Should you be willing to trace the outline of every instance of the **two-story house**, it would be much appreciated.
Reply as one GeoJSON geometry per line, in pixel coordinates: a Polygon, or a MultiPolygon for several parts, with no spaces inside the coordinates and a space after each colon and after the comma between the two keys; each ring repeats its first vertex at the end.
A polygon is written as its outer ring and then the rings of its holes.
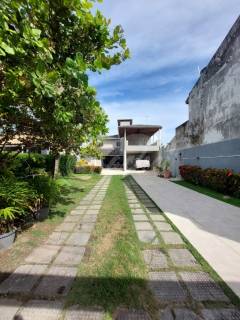
{"type": "Polygon", "coordinates": [[[103,167],[114,168],[122,168],[125,170],[130,169],[137,168],[137,160],[149,160],[144,163],[149,163],[151,167],[159,162],[160,153],[161,135],[161,131],[162,127],[158,125],[141,125],[133,124],[133,119],[122,119],[118,121],[118,134],[110,136],[104,137],[103,141],[102,150],[104,156],[103,159],[103,167]]]}

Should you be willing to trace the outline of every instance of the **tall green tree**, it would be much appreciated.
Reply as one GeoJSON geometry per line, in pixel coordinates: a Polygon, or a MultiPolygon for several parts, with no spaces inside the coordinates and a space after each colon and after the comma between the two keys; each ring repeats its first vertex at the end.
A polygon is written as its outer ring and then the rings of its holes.
{"type": "Polygon", "coordinates": [[[76,149],[84,142],[95,139],[100,135],[106,133],[107,116],[96,99],[96,90],[89,85],[87,73],[92,72],[100,72],[104,69],[109,69],[114,65],[119,64],[130,56],[121,26],[116,26],[111,32],[110,27],[110,20],[106,19],[99,10],[93,10],[95,0],[1,0],[0,7],[0,152],[4,151],[6,146],[12,139],[16,138],[27,147],[48,145],[56,153],[62,150],[76,149]]]}

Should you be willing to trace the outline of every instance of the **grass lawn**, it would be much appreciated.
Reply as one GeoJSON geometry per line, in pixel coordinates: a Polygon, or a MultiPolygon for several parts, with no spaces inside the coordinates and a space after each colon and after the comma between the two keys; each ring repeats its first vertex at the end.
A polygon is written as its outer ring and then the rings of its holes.
{"type": "Polygon", "coordinates": [[[64,218],[79,202],[81,198],[89,192],[91,188],[95,185],[100,178],[100,175],[96,175],[73,175],[69,177],[59,178],[59,182],[64,186],[63,191],[59,200],[58,204],[51,208],[49,217],[45,221],[36,223],[30,226],[20,234],[18,236],[12,247],[7,251],[0,253],[0,281],[7,277],[8,273],[12,273],[32,250],[44,242],[56,227],[57,225],[61,223],[64,218]]]}
{"type": "Polygon", "coordinates": [[[195,185],[189,182],[185,181],[174,181],[174,183],[193,190],[198,192],[216,199],[224,202],[235,206],[240,207],[240,199],[238,198],[231,197],[226,199],[225,198],[223,194],[210,189],[205,187],[195,185]]]}
{"type": "Polygon", "coordinates": [[[113,176],[100,212],[97,223],[88,247],[88,253],[84,258],[79,268],[79,272],[73,288],[68,298],[68,305],[77,304],[84,306],[100,306],[107,312],[106,319],[112,319],[117,308],[121,307],[146,309],[152,316],[156,310],[155,303],[151,294],[146,287],[146,283],[147,271],[141,253],[141,245],[137,237],[125,192],[123,182],[123,178],[119,176],[113,176]]]}

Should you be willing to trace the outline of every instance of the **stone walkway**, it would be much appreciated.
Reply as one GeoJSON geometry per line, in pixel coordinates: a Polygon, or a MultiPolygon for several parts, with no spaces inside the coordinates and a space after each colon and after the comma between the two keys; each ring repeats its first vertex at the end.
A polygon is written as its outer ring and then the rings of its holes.
{"type": "Polygon", "coordinates": [[[235,293],[240,297],[240,208],[228,204],[184,187],[178,185],[165,179],[154,176],[147,176],[133,175],[134,179],[153,200],[189,241],[198,251],[235,293]]]}
{"type": "MultiPolygon", "coordinates": [[[[157,206],[151,200],[147,195],[136,183],[132,178],[128,178],[125,187],[128,200],[133,216],[134,223],[139,240],[142,242],[143,248],[142,254],[149,271],[149,287],[158,303],[159,309],[159,319],[166,320],[199,320],[203,319],[208,320],[236,320],[240,319],[240,311],[234,308],[229,299],[224,293],[217,283],[205,272],[188,249],[179,234],[173,230],[172,226],[168,223],[157,206]]],[[[145,314],[135,319],[149,319],[149,315],[145,314]]]]}
{"type": "Polygon", "coordinates": [[[12,320],[13,318],[21,320],[55,320],[59,319],[70,320],[78,319],[89,320],[100,320],[104,318],[104,314],[102,310],[95,309],[83,310],[75,306],[68,310],[64,310],[65,299],[71,288],[78,271],[78,267],[82,260],[92,231],[93,230],[111,178],[109,177],[103,177],[95,186],[81,201],[78,207],[75,208],[54,231],[47,240],[46,243],[35,249],[15,271],[4,281],[0,285],[0,320],[12,320]]]}

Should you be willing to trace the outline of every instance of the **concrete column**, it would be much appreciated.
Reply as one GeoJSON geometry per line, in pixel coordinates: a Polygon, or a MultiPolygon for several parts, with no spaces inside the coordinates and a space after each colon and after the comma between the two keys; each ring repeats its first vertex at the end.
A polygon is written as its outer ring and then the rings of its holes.
{"type": "Polygon", "coordinates": [[[123,157],[124,155],[123,164],[123,168],[125,172],[127,169],[127,146],[126,131],[126,127],[124,130],[124,152],[123,157]]]}

